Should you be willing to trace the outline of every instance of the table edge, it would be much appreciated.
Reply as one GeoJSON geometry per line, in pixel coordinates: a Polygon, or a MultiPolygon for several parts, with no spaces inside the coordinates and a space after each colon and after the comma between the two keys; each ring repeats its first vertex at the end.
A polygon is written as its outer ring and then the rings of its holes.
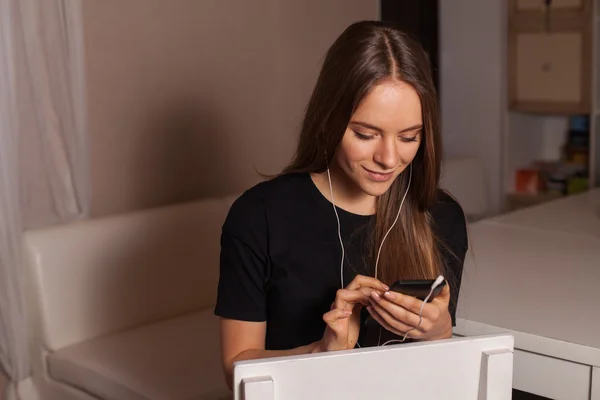
{"type": "Polygon", "coordinates": [[[515,349],[517,349],[552,357],[595,367],[600,367],[600,348],[593,347],[559,340],[537,335],[512,330],[461,318],[457,318],[456,325],[453,329],[453,333],[460,336],[474,336],[503,333],[509,334],[513,336],[515,340],[515,349]]]}

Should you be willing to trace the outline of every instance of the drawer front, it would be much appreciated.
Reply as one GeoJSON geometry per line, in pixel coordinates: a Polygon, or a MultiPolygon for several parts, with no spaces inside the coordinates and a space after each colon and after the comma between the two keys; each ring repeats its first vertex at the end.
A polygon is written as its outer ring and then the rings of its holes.
{"type": "Polygon", "coordinates": [[[582,34],[577,32],[558,32],[551,35],[544,33],[528,33],[524,32],[516,34],[516,41],[517,61],[516,65],[517,87],[517,97],[519,101],[580,102],[582,95],[582,56],[583,52],[582,39],[582,34]]]}
{"type": "MultiPolygon", "coordinates": [[[[585,1],[583,0],[553,0],[552,3],[551,8],[553,12],[568,11],[577,11],[583,8],[585,1]]],[[[516,0],[516,9],[519,11],[539,11],[544,9],[545,5],[545,0],[516,0]]]]}
{"type": "Polygon", "coordinates": [[[554,31],[550,34],[534,27],[524,29],[512,29],[509,33],[509,86],[510,108],[519,111],[529,112],[580,113],[589,112],[591,101],[591,58],[589,32],[586,28],[570,28],[559,31],[554,31]]]}
{"type": "Polygon", "coordinates": [[[515,349],[514,354],[514,364],[513,387],[518,390],[557,400],[590,400],[591,377],[592,367],[515,349]]]}
{"type": "MultiPolygon", "coordinates": [[[[589,20],[593,10],[593,0],[552,0],[552,4],[548,12],[548,16],[553,22],[572,20],[578,20],[582,22],[589,20]]],[[[545,0],[509,0],[508,14],[511,20],[518,19],[522,24],[528,20],[542,20],[546,18],[546,13],[545,0]]]]}

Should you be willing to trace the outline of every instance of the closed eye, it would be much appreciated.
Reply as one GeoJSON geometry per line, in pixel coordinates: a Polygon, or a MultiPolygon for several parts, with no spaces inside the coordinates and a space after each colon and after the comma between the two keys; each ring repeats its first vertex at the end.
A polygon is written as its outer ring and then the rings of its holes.
{"type": "Polygon", "coordinates": [[[353,130],[353,132],[358,139],[363,140],[369,140],[373,138],[373,136],[369,135],[365,135],[353,130]]]}
{"type": "Polygon", "coordinates": [[[400,137],[402,141],[402,142],[407,143],[418,142],[421,136],[422,130],[420,129],[416,131],[413,137],[409,137],[403,136],[400,137]]]}
{"type": "MultiPolygon", "coordinates": [[[[400,139],[402,142],[407,143],[418,142],[421,133],[417,133],[415,136],[411,137],[407,137],[401,136],[400,139]]],[[[371,135],[363,134],[357,131],[353,130],[352,131],[357,138],[361,140],[369,140],[373,139],[376,135],[371,135]]]]}
{"type": "Polygon", "coordinates": [[[413,142],[417,142],[418,140],[418,135],[416,136],[411,138],[403,137],[401,138],[402,142],[409,143],[413,142]]]}

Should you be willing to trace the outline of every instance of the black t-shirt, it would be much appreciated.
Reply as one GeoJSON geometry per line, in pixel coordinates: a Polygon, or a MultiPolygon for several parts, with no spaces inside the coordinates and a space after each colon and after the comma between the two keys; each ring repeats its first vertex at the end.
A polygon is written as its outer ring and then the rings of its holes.
{"type": "MultiPolygon", "coordinates": [[[[341,284],[340,273],[341,249],[338,236],[337,223],[332,204],[325,198],[314,184],[309,173],[284,175],[261,183],[248,190],[234,202],[223,226],[221,240],[220,276],[215,314],[224,318],[248,321],[267,321],[265,348],[269,350],[289,349],[309,344],[321,339],[325,328],[322,317],[329,309],[341,284]]],[[[438,201],[431,210],[434,231],[454,255],[442,249],[445,276],[452,282],[450,312],[454,323],[463,264],[467,248],[466,225],[462,209],[456,201],[440,190],[438,201]]],[[[365,261],[367,229],[373,216],[361,216],[337,208],[345,250],[344,285],[349,284],[356,274],[373,275],[372,270],[365,261]]],[[[391,334],[384,330],[388,341],[391,334]]],[[[359,338],[359,343],[364,347],[363,339],[359,338]]]]}

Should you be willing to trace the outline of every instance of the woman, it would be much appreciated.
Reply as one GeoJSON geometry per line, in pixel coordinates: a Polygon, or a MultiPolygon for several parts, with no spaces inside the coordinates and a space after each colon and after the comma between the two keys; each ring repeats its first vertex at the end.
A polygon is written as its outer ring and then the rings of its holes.
{"type": "Polygon", "coordinates": [[[223,226],[220,279],[215,313],[221,317],[221,334],[224,369],[230,385],[233,361],[347,349],[362,346],[383,344],[391,339],[434,340],[451,337],[467,242],[465,218],[462,209],[453,199],[439,189],[441,145],[439,136],[437,99],[426,54],[417,43],[401,32],[381,22],[359,22],[347,28],[329,50],[306,112],[295,158],[282,174],[248,190],[234,203],[223,226]],[[424,305],[419,299],[389,291],[388,285],[399,279],[433,279],[443,273],[448,283],[438,297],[424,305]]]}

